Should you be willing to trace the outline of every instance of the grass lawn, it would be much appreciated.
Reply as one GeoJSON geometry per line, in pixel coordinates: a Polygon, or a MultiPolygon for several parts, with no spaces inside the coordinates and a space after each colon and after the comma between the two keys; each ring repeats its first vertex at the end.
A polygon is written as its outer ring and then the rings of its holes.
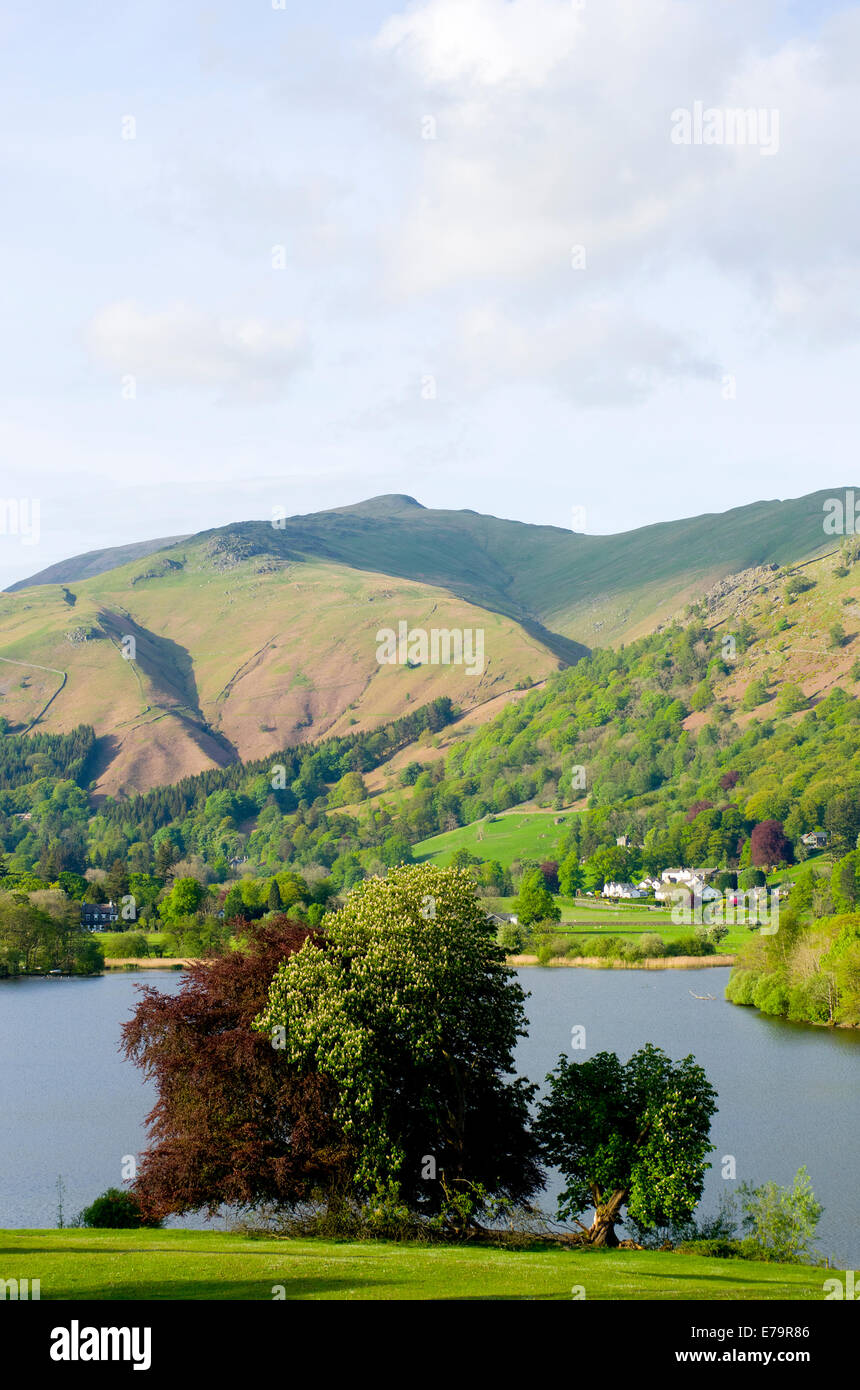
{"type": "MultiPolygon", "coordinates": [[[[125,934],[109,931],[94,931],[91,936],[102,945],[105,957],[112,959],[118,958],[114,953],[117,948],[117,936],[125,934]]],[[[167,933],[163,931],[144,932],[133,921],[127,924],[126,931],[144,935],[151,953],[156,948],[163,948],[167,933]]]]}
{"type": "Polygon", "coordinates": [[[41,1300],[272,1300],[274,1286],[283,1285],[286,1299],[361,1300],[481,1299],[570,1300],[575,1286],[583,1286],[587,1300],[657,1300],[823,1299],[823,1279],[833,1272],[801,1266],[712,1259],[669,1253],[625,1251],[507,1251],[474,1247],[398,1245],[388,1243],[255,1239],[229,1233],[127,1230],[0,1230],[0,1278],[41,1280],[41,1300]]]}
{"type": "Polygon", "coordinates": [[[485,820],[431,837],[415,845],[413,851],[416,859],[424,859],[442,866],[447,865],[454,851],[463,848],[485,860],[496,860],[507,868],[515,858],[546,859],[555,858],[554,848],[564,834],[571,816],[561,812],[544,812],[503,814],[491,821],[485,820]],[[554,824],[559,815],[564,816],[563,824],[554,824]]]}

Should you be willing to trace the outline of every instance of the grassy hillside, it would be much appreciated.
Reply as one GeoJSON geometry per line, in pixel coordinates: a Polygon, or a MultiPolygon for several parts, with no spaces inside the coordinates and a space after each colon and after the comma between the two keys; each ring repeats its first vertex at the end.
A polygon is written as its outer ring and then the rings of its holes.
{"type": "Polygon", "coordinates": [[[0,1249],[4,1278],[40,1278],[42,1300],[109,1300],[154,1299],[271,1301],[274,1296],[308,1300],[511,1299],[570,1302],[575,1285],[584,1289],[586,1300],[657,1300],[822,1299],[824,1272],[813,1268],[642,1251],[505,1251],[478,1247],[412,1246],[399,1244],[253,1239],[217,1232],[76,1230],[0,1232],[0,1249]]]}
{"type": "Polygon", "coordinates": [[[40,730],[63,733],[82,723],[92,724],[100,738],[97,794],[143,789],[215,766],[262,757],[287,745],[375,725],[444,694],[464,708],[482,704],[557,669],[559,658],[515,621],[423,584],[383,578],[328,561],[276,563],[209,537],[68,586],[44,585],[0,598],[0,712],[13,728],[27,728],[36,719],[40,730]],[[463,665],[379,665],[376,632],[403,621],[411,627],[483,630],[485,668],[470,676],[463,665]],[[136,642],[135,661],[123,660],[123,640],[130,635],[136,642]]]}
{"type": "MultiPolygon", "coordinates": [[[[610,644],[644,632],[727,575],[767,563],[793,563],[835,546],[823,532],[823,501],[845,489],[826,489],[799,499],[760,502],[721,513],[663,523],[609,536],[581,535],[559,527],[529,525],[477,513],[424,508],[411,497],[391,495],[320,513],[286,519],[280,528],[265,522],[242,522],[204,534],[212,540],[252,554],[292,561],[323,560],[445,588],[481,607],[504,613],[530,625],[535,638],[557,644],[554,650],[570,659],[575,653],[559,644],[559,636],[590,646],[610,644]]],[[[92,557],[79,557],[34,577],[33,582],[69,582],[78,579],[85,560],[92,566],[92,557]]],[[[116,564],[124,564],[128,553],[117,551],[116,564]]],[[[107,564],[108,553],[100,552],[96,563],[107,564]]]]}

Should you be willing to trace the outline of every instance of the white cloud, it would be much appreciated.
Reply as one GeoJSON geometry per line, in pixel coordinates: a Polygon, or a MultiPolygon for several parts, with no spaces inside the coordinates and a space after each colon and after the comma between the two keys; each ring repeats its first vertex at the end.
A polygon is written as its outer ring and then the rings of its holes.
{"type": "MultiPolygon", "coordinates": [[[[772,315],[772,331],[804,329],[796,311],[784,323],[777,285],[786,275],[839,285],[848,263],[860,267],[857,239],[858,193],[846,174],[860,156],[860,89],[850,76],[860,62],[860,24],[856,12],[824,20],[817,34],[774,42],[766,26],[771,7],[756,0],[720,13],[676,0],[605,0],[579,8],[568,0],[428,0],[385,22],[377,36],[376,52],[409,87],[410,101],[435,117],[438,138],[427,142],[407,188],[402,218],[387,235],[390,281],[405,299],[452,293],[505,296],[510,314],[558,298],[573,244],[586,246],[590,269],[579,296],[616,294],[622,307],[642,285],[687,265],[736,281],[772,315]],[[671,112],[699,100],[709,107],[779,110],[779,151],[765,160],[757,149],[737,146],[683,147],[671,143],[671,112]]],[[[695,306],[679,305],[679,332],[695,306]]]]}
{"type": "Polygon", "coordinates": [[[478,388],[501,382],[536,382],[551,385],[559,394],[584,406],[627,404],[643,397],[665,381],[683,377],[716,380],[720,372],[717,363],[696,354],[681,335],[637,315],[625,312],[611,302],[597,302],[582,309],[527,322],[506,315],[494,306],[483,306],[465,313],[460,324],[458,351],[469,385],[478,388]]]}
{"type": "Polygon", "coordinates": [[[281,394],[308,359],[307,334],[301,321],[274,323],[252,317],[241,319],[217,316],[179,302],[162,311],[147,311],[130,301],[110,303],[95,316],[90,329],[90,345],[97,358],[123,375],[133,375],[140,385],[219,387],[226,399],[259,399],[281,394]]]}
{"type": "Polygon", "coordinates": [[[427,85],[456,82],[475,83],[488,88],[511,82],[529,88],[542,87],[556,66],[572,52],[584,28],[583,9],[572,0],[508,0],[501,5],[495,0],[438,0],[415,8],[407,14],[393,16],[383,25],[377,39],[378,50],[396,54],[427,85]]]}

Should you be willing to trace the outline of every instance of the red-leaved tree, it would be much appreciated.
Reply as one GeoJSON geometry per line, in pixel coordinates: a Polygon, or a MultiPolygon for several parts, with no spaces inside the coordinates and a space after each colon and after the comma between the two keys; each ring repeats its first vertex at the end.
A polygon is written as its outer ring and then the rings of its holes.
{"type": "Polygon", "coordinates": [[[170,997],[147,985],[131,1021],[123,1025],[123,1051],[157,1084],[158,1100],[148,1119],[150,1146],[142,1158],[133,1190],[145,1215],[157,1217],[204,1209],[211,1215],[223,1204],[246,1208],[265,1203],[287,1207],[340,1186],[347,1152],[345,1140],[331,1119],[333,1096],[330,1082],[315,1074],[300,1074],[285,1061],[285,1052],[251,1029],[251,1022],[265,1008],[270,984],[278,965],[310,939],[319,945],[316,933],[282,915],[261,924],[245,923],[245,948],[191,967],[178,993],[170,997]]]}
{"type": "Polygon", "coordinates": [[[548,860],[540,863],[540,871],[543,877],[545,886],[550,892],[555,893],[559,892],[559,879],[558,874],[559,866],[557,861],[548,860]]]}
{"type": "Polygon", "coordinates": [[[751,835],[751,862],[753,866],[763,868],[774,867],[783,862],[789,862],[793,856],[791,841],[785,836],[781,822],[774,820],[766,820],[754,826],[751,835]]]}

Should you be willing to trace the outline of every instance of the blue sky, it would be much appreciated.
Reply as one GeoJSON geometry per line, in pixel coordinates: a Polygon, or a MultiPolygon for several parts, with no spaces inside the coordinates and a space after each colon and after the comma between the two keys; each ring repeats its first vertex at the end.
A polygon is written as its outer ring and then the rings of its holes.
{"type": "Polygon", "coordinates": [[[852,482],[858,392],[858,191],[860,11],[857,6],[651,0],[430,0],[403,7],[373,3],[243,4],[9,5],[1,18],[0,155],[4,188],[0,439],[0,500],[39,500],[39,540],[0,530],[0,585],[82,550],[268,515],[277,507],[304,513],[384,492],[407,492],[425,503],[566,526],[583,507],[588,530],[604,532],[852,482]],[[779,112],[779,147],[673,144],[671,114],[694,105],[779,112]]]}

